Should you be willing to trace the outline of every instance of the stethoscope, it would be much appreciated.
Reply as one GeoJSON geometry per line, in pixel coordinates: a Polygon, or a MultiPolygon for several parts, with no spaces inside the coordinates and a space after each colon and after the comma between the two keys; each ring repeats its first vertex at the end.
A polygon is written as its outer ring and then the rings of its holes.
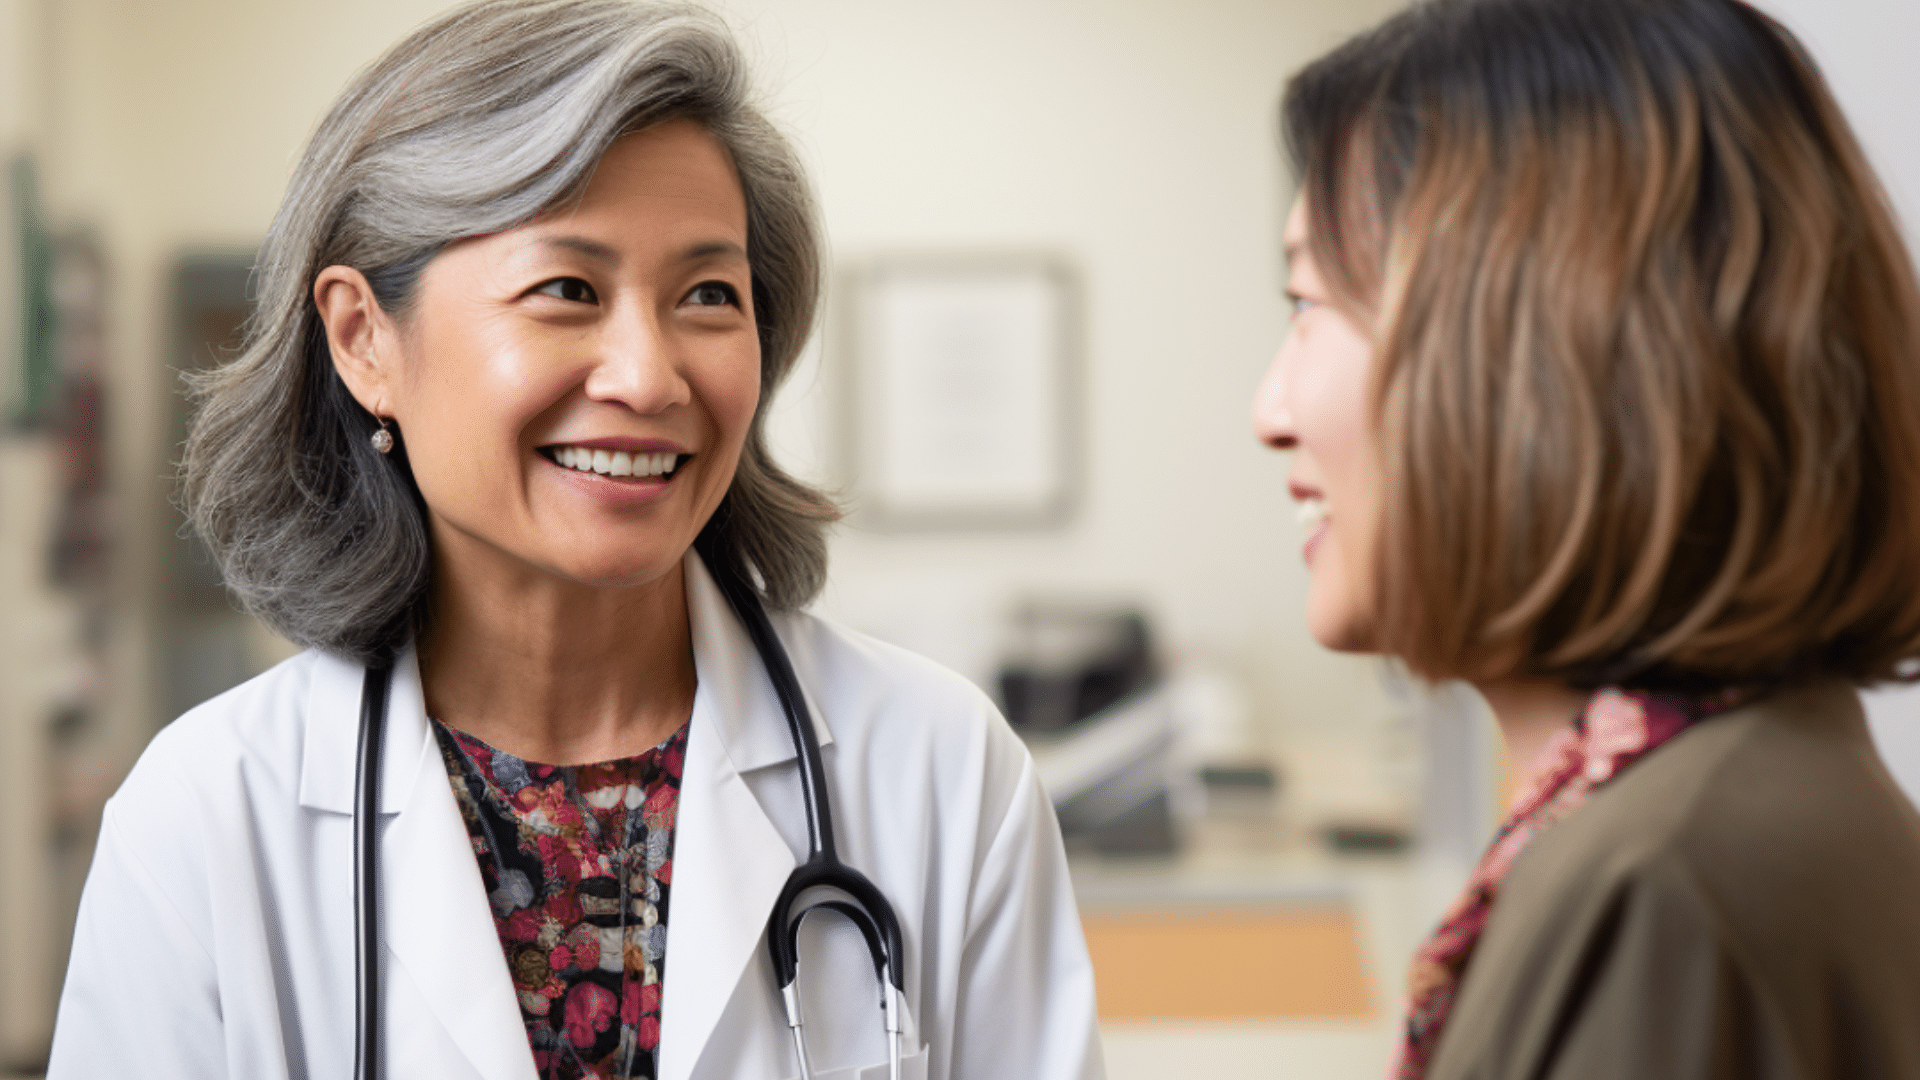
{"type": "MultiPolygon", "coordinates": [[[[723,558],[707,558],[709,572],[748,633],[780,701],[797,756],[808,831],[808,858],[793,871],[777,898],[769,918],[766,938],[803,1080],[812,1080],[797,985],[797,940],[802,920],[816,910],[832,911],[851,922],[864,937],[881,989],[881,1003],[889,1045],[889,1080],[901,1080],[902,943],[897,916],[880,891],[865,875],[840,861],[836,851],[821,751],[809,712],[786,651],[777,638],[757,594],[723,558]],[[800,904],[802,895],[817,889],[833,890],[839,897],[800,904]]],[[[354,813],[354,867],[356,950],[356,1078],[378,1080],[380,1024],[378,814],[381,745],[392,666],[379,664],[367,666],[361,699],[354,813]]]]}

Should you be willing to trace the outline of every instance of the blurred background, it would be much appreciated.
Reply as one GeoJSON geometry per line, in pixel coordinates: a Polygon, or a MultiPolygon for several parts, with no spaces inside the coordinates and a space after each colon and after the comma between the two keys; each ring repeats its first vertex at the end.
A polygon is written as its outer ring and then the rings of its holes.
{"type": "MultiPolygon", "coordinates": [[[[1389,1061],[1407,958],[1465,876],[1494,823],[1504,784],[1497,738],[1470,690],[1416,685],[1382,662],[1327,654],[1303,630],[1305,577],[1281,457],[1258,448],[1245,421],[1251,389],[1286,329],[1278,235],[1293,188],[1274,143],[1273,103],[1291,70],[1400,6],[1397,0],[727,0],[719,5],[752,54],[765,99],[812,167],[831,244],[834,282],[821,332],[776,404],[775,442],[791,468],[842,493],[854,512],[838,534],[822,614],[941,659],[992,692],[1031,743],[1066,829],[1096,968],[1112,1076],[1379,1077],[1389,1061]],[[1029,454],[956,454],[985,440],[1029,454]]],[[[152,734],[182,710],[290,655],[290,648],[231,607],[203,550],[181,534],[169,476],[187,416],[177,373],[217,362],[246,313],[250,261],[308,131],[353,72],[442,5],[435,0],[0,0],[0,656],[0,1074],[33,1075],[44,1061],[71,923],[101,806],[152,734]]],[[[1909,225],[1920,220],[1920,89],[1902,54],[1920,35],[1914,0],[1766,0],[1820,59],[1909,225]]],[[[1920,790],[1920,702],[1891,692],[1871,701],[1883,748],[1911,790],[1920,790]]]]}

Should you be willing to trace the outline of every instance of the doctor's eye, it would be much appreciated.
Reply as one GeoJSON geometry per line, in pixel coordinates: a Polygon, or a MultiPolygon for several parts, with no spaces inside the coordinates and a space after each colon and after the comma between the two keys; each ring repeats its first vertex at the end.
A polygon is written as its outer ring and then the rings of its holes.
{"type": "Polygon", "coordinates": [[[708,281],[696,285],[688,294],[684,302],[697,306],[711,307],[724,306],[739,306],[739,294],[733,285],[722,281],[708,281]]]}
{"type": "Polygon", "coordinates": [[[598,303],[597,293],[589,283],[577,277],[560,277],[543,283],[533,288],[532,293],[550,296],[571,302],[594,304],[598,303]]]}
{"type": "Polygon", "coordinates": [[[1319,301],[1298,293],[1288,292],[1287,297],[1292,309],[1292,314],[1296,317],[1308,311],[1321,306],[1319,301]]]}

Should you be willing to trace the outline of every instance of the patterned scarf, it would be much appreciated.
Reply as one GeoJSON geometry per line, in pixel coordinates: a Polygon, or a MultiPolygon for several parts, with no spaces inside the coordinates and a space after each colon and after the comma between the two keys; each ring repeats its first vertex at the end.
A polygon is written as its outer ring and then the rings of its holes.
{"type": "Polygon", "coordinates": [[[1409,1009],[1401,1052],[1389,1080],[1421,1080],[1427,1071],[1466,970],[1500,888],[1517,856],[1535,837],[1585,804],[1599,787],[1694,722],[1751,700],[1752,694],[1732,690],[1699,698],[1604,689],[1593,695],[1575,723],[1556,734],[1541,754],[1550,763],[1533,782],[1517,793],[1506,818],[1470,878],[1466,890],[1447,913],[1433,937],[1416,953],[1410,982],[1409,1009]]]}

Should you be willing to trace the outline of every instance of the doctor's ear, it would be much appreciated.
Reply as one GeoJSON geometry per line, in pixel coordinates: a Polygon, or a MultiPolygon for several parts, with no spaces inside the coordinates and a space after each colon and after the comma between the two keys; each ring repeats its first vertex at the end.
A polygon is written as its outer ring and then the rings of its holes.
{"type": "Polygon", "coordinates": [[[398,375],[398,331],[393,321],[380,306],[366,277],[357,269],[340,265],[328,266],[316,276],[313,293],[320,318],[324,324],[333,366],[351,394],[365,409],[379,417],[392,415],[384,411],[394,396],[390,391],[390,381],[398,375]]]}

